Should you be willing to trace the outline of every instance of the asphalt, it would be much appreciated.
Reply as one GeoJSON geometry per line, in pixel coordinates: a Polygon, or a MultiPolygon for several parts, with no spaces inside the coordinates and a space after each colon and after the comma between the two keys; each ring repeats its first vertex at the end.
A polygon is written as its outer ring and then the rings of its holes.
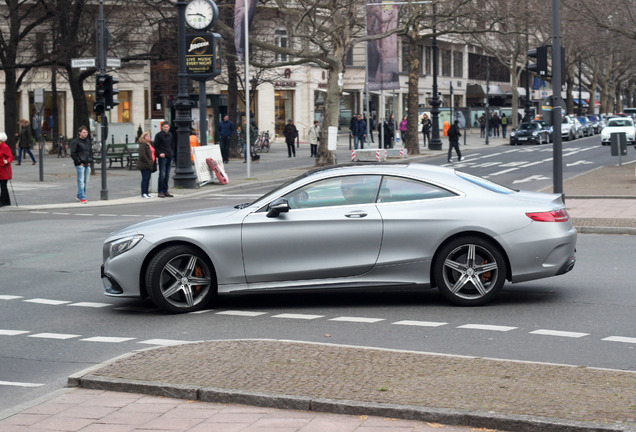
{"type": "MultiPolygon", "coordinates": [[[[136,351],[69,376],[67,388],[32,402],[0,413],[0,431],[271,431],[333,432],[474,431],[636,431],[636,372],[493,359],[278,340],[220,340],[136,351]]],[[[143,201],[139,196],[139,172],[120,168],[109,169],[105,188],[99,169],[89,182],[87,205],[75,201],[75,175],[71,160],[45,155],[41,182],[38,167],[27,162],[14,168],[12,199],[18,206],[0,208],[0,213],[45,210],[74,207],[103,207],[143,201]]],[[[636,234],[636,192],[635,153],[631,151],[621,164],[602,167],[565,181],[563,189],[573,223],[581,233],[636,234]]],[[[226,167],[231,183],[224,186],[214,182],[192,190],[173,188],[174,199],[238,190],[246,185],[272,185],[299,174],[312,166],[307,144],[302,144],[295,158],[288,158],[284,144],[277,143],[252,166],[249,178],[242,160],[232,160],[226,167]]],[[[476,132],[468,134],[463,152],[469,153],[486,145],[476,132]]],[[[351,159],[347,137],[340,138],[337,153],[339,164],[351,159]]],[[[405,159],[414,162],[445,153],[448,144],[444,141],[443,152],[422,149],[422,155],[405,159]]],[[[489,138],[489,146],[506,145],[506,139],[489,138]]]]}

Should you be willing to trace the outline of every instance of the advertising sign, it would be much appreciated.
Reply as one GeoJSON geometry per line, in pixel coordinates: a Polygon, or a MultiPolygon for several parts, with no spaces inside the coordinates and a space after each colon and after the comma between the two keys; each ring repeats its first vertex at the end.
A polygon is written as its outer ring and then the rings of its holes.
{"type": "Polygon", "coordinates": [[[201,33],[199,34],[192,34],[186,35],[186,71],[189,78],[199,81],[206,81],[220,74],[221,69],[220,35],[213,33],[201,33]]]}

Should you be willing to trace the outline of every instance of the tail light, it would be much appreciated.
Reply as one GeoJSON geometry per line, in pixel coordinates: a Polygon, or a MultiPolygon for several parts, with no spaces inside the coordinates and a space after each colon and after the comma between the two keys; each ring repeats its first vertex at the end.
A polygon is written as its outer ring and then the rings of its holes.
{"type": "Polygon", "coordinates": [[[562,207],[562,209],[550,211],[542,212],[529,212],[525,214],[534,221],[541,222],[567,222],[569,219],[569,215],[566,209],[562,207]]]}

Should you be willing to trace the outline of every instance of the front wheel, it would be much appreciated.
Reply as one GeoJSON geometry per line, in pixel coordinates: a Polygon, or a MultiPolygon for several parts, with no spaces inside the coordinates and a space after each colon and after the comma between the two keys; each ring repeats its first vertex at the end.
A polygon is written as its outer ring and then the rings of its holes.
{"type": "Polygon", "coordinates": [[[264,142],[263,146],[263,150],[267,153],[269,152],[270,148],[270,142],[267,138],[264,142]]]}
{"type": "Polygon", "coordinates": [[[501,290],[505,282],[507,271],[507,265],[503,255],[496,246],[489,241],[478,237],[467,236],[452,240],[441,248],[433,265],[434,278],[440,292],[445,299],[454,304],[462,306],[475,306],[482,305],[492,300],[501,290]]]}
{"type": "Polygon", "coordinates": [[[146,274],[146,284],[149,295],[154,304],[161,309],[174,313],[182,313],[196,311],[205,308],[216,293],[216,280],[210,260],[200,251],[190,246],[182,245],[178,245],[165,248],[155,255],[149,263],[146,274]]]}

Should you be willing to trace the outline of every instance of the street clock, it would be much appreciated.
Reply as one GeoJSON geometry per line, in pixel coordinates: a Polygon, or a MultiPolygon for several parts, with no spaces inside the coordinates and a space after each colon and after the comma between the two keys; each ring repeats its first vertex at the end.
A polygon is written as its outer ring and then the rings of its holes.
{"type": "Polygon", "coordinates": [[[215,24],[219,15],[217,6],[215,2],[211,0],[190,0],[186,6],[185,13],[185,19],[188,26],[193,29],[199,31],[206,30],[215,24]]]}

